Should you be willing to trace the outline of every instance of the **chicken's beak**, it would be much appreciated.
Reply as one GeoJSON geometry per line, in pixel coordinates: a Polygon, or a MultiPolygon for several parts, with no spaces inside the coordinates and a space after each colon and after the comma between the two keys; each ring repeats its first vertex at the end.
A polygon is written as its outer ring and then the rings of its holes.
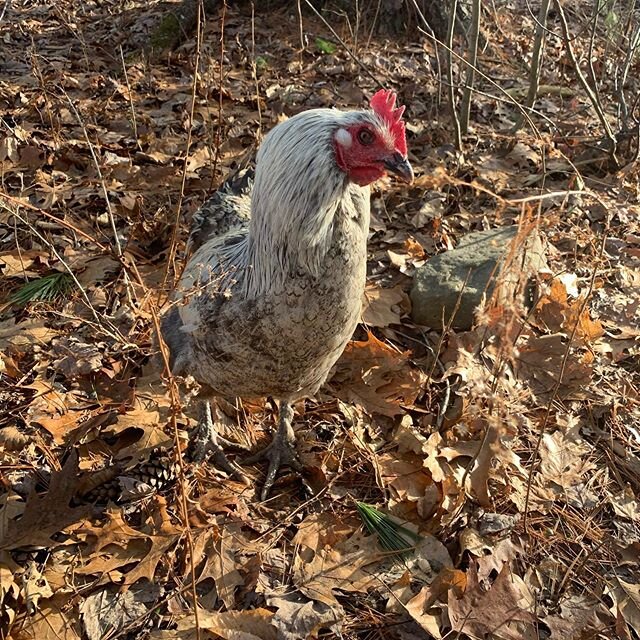
{"type": "Polygon", "coordinates": [[[403,181],[410,184],[414,178],[413,170],[407,158],[403,157],[400,153],[396,152],[393,157],[385,160],[384,163],[385,168],[391,173],[399,177],[403,181]]]}

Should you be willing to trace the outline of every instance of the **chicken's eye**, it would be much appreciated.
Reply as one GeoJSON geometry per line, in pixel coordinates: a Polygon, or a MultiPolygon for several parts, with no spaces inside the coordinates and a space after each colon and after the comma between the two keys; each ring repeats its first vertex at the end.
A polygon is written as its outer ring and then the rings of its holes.
{"type": "Polygon", "coordinates": [[[357,136],[358,140],[361,144],[366,146],[371,145],[374,141],[374,134],[368,129],[364,128],[359,131],[357,136]]]}

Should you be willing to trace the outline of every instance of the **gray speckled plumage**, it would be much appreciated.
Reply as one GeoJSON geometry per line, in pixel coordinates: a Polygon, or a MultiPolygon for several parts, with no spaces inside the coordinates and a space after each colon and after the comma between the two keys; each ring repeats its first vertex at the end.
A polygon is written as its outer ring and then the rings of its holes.
{"type": "Polygon", "coordinates": [[[247,226],[250,218],[250,194],[253,185],[254,173],[253,169],[249,168],[238,172],[226,180],[222,187],[209,198],[193,215],[186,251],[190,254],[196,251],[211,238],[220,237],[231,231],[247,226]]]}
{"type": "Polygon", "coordinates": [[[174,374],[190,374],[215,395],[247,397],[271,396],[288,402],[315,394],[346,345],[358,322],[366,273],[366,245],[369,223],[369,187],[361,187],[348,180],[336,163],[332,139],[338,129],[365,121],[383,130],[386,124],[372,111],[343,112],[321,109],[302,113],[275,127],[259,148],[253,191],[237,196],[221,191],[203,208],[193,254],[178,285],[173,306],[163,319],[163,334],[170,350],[174,374]],[[204,240],[202,230],[207,229],[208,239],[204,240]]]}

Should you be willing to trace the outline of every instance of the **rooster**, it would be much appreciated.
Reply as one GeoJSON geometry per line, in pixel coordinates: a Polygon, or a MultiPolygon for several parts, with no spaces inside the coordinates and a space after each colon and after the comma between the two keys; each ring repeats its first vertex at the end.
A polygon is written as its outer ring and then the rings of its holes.
{"type": "Polygon", "coordinates": [[[215,397],[272,397],[279,400],[278,428],[270,445],[246,463],[265,459],[270,463],[260,497],[265,500],[281,465],[286,464],[300,471],[295,449],[292,403],[316,393],[344,349],[358,323],[365,280],[370,208],[370,184],[389,172],[410,183],[414,175],[408,159],[403,112],[392,91],[380,90],[371,98],[369,110],[343,112],[331,109],[314,109],[303,112],[277,125],[265,138],[258,151],[253,181],[249,171],[228,183],[211,198],[195,217],[189,245],[194,249],[178,285],[172,306],[162,321],[162,333],[170,353],[170,363],[174,375],[192,375],[201,386],[199,420],[191,446],[194,458],[199,461],[211,450],[218,466],[246,482],[242,469],[227,458],[222,448],[227,444],[217,432],[212,406],[215,397]]]}

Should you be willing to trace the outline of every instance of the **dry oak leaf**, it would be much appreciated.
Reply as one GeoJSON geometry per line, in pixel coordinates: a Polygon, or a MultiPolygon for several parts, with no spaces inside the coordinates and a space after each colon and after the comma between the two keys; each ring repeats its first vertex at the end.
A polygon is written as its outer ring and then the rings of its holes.
{"type": "Polygon", "coordinates": [[[463,594],[468,579],[464,572],[448,567],[444,567],[430,585],[424,587],[414,596],[404,604],[404,608],[415,621],[419,625],[434,638],[439,639],[443,637],[440,630],[443,625],[442,610],[446,605],[450,591],[459,596],[463,594]]]}
{"type": "Polygon", "coordinates": [[[460,552],[469,552],[476,557],[478,579],[481,581],[488,578],[495,571],[500,572],[505,565],[510,565],[517,555],[521,554],[522,550],[507,537],[494,542],[491,538],[481,536],[476,529],[469,527],[460,532],[460,552]]]}
{"type": "Polygon", "coordinates": [[[267,597],[267,604],[278,609],[271,623],[278,631],[278,640],[296,640],[312,638],[317,638],[320,629],[328,629],[339,636],[340,629],[344,614],[342,608],[330,607],[324,603],[316,601],[309,601],[295,594],[289,594],[281,597],[267,597]]]}
{"type": "Polygon", "coordinates": [[[32,441],[32,437],[23,434],[18,428],[13,425],[9,425],[4,427],[0,428],[0,447],[2,447],[8,451],[21,451],[32,441]]]}
{"type": "Polygon", "coordinates": [[[541,461],[540,470],[548,486],[558,486],[565,490],[583,483],[586,475],[595,468],[593,463],[582,458],[590,452],[587,447],[565,436],[563,432],[559,430],[552,434],[544,432],[540,450],[541,461]]]}
{"type": "Polygon", "coordinates": [[[17,599],[20,592],[20,586],[16,580],[19,580],[18,575],[22,568],[14,562],[10,554],[4,550],[0,554],[0,603],[5,603],[5,596],[10,595],[13,599],[17,599]]]}
{"type": "MultiPolygon", "coordinates": [[[[67,264],[73,271],[78,281],[83,287],[88,288],[97,284],[103,281],[111,274],[121,268],[121,263],[109,255],[101,255],[97,256],[86,251],[86,249],[75,249],[67,248],[65,251],[65,260],[67,264]]],[[[58,265],[60,270],[66,269],[62,265],[58,265]]]]}
{"type": "Polygon", "coordinates": [[[199,636],[200,640],[218,640],[222,638],[226,640],[279,640],[278,633],[275,627],[271,625],[274,614],[263,607],[250,610],[223,612],[212,612],[199,609],[198,614],[198,623],[201,633],[198,633],[194,616],[190,616],[178,621],[176,629],[167,631],[154,631],[149,636],[149,640],[196,640],[199,636]]]}
{"type": "Polygon", "coordinates": [[[544,617],[543,621],[550,630],[552,640],[584,640],[584,638],[596,638],[600,634],[605,634],[606,630],[612,627],[611,615],[603,603],[594,596],[586,595],[572,595],[560,602],[559,607],[560,614],[544,617]]]}
{"type": "Polygon", "coordinates": [[[236,558],[236,550],[238,546],[238,538],[242,539],[241,525],[237,523],[225,523],[224,526],[207,528],[194,542],[193,556],[196,563],[204,556],[205,560],[205,565],[197,577],[198,583],[212,577],[214,581],[218,596],[223,602],[228,610],[235,608],[235,589],[244,583],[244,578],[238,569],[240,565],[236,558]]]}
{"type": "Polygon", "coordinates": [[[54,534],[85,518],[91,511],[91,507],[86,505],[74,507],[69,506],[76,490],[78,470],[77,452],[73,451],[61,471],[52,474],[48,491],[43,496],[39,496],[34,492],[28,497],[22,517],[18,520],[11,520],[7,525],[0,538],[0,549],[11,550],[26,546],[41,546],[50,547],[52,543],[50,537],[54,534]]]}
{"type": "Polygon", "coordinates": [[[53,438],[56,445],[64,444],[73,434],[83,416],[81,412],[64,412],[62,415],[33,417],[33,422],[38,424],[48,431],[53,438]]]}
{"type": "Polygon", "coordinates": [[[381,341],[369,332],[366,341],[350,341],[336,366],[335,374],[330,383],[335,388],[337,396],[346,402],[352,402],[362,407],[370,414],[377,413],[392,417],[403,412],[402,406],[412,405],[421,390],[426,378],[423,373],[411,367],[409,359],[410,351],[400,352],[381,341]]]}
{"type": "Polygon", "coordinates": [[[486,507],[491,504],[488,487],[490,478],[495,478],[499,471],[516,470],[525,478],[525,474],[518,457],[503,441],[499,430],[495,425],[485,424],[485,437],[479,441],[461,441],[449,447],[441,448],[436,455],[445,458],[449,463],[459,457],[469,457],[473,459],[473,465],[467,475],[468,488],[472,489],[480,504],[486,507]],[[494,461],[501,462],[500,467],[495,468],[494,461]]]}
{"type": "Polygon", "coordinates": [[[592,320],[587,305],[583,307],[584,297],[580,297],[567,308],[563,312],[564,320],[562,327],[569,336],[575,330],[575,338],[584,344],[590,344],[604,336],[605,333],[604,328],[600,320],[592,320]]]}
{"type": "Polygon", "coordinates": [[[53,368],[67,378],[72,380],[80,376],[88,375],[102,368],[102,360],[103,356],[97,345],[84,343],[69,337],[66,337],[52,341],[52,354],[55,358],[51,364],[53,368]]]}
{"type": "Polygon", "coordinates": [[[630,486],[626,486],[623,491],[608,497],[609,502],[613,508],[616,515],[621,518],[640,522],[640,512],[638,506],[638,499],[632,488],[630,486]]]}
{"type": "Polygon", "coordinates": [[[533,392],[537,395],[539,400],[552,393],[556,386],[558,378],[562,372],[562,378],[558,393],[560,399],[569,396],[573,398],[584,395],[593,372],[593,367],[587,362],[580,360],[577,353],[570,353],[563,371],[563,364],[568,346],[562,335],[558,334],[538,337],[531,335],[526,336],[523,343],[518,345],[518,355],[515,364],[516,375],[520,381],[529,383],[533,392]]]}
{"type": "Polygon", "coordinates": [[[375,570],[362,571],[364,567],[378,561],[382,558],[374,536],[367,536],[347,525],[334,515],[328,513],[318,515],[314,514],[307,517],[300,525],[293,542],[297,547],[293,562],[293,581],[298,590],[308,598],[322,602],[330,607],[339,607],[332,590],[365,592],[370,587],[377,583],[374,577],[375,570]]]}
{"type": "Polygon", "coordinates": [[[614,601],[617,615],[622,617],[625,623],[638,634],[640,631],[640,584],[634,584],[627,582],[616,576],[614,576],[608,588],[608,592],[614,601]]]}
{"type": "Polygon", "coordinates": [[[132,456],[142,457],[144,453],[159,447],[165,447],[170,445],[172,441],[171,437],[164,432],[166,421],[162,418],[160,409],[154,400],[136,396],[135,401],[135,406],[125,414],[118,415],[115,423],[108,426],[102,431],[104,435],[122,437],[124,442],[130,443],[131,439],[124,437],[124,431],[132,430],[127,435],[137,436],[133,443],[118,451],[117,458],[122,459],[132,456]]]}
{"type": "Polygon", "coordinates": [[[16,277],[38,277],[37,272],[30,270],[36,258],[40,256],[40,252],[26,252],[4,253],[0,254],[0,271],[5,278],[16,277]]]}
{"type": "Polygon", "coordinates": [[[17,351],[23,351],[28,347],[35,344],[46,346],[57,333],[56,331],[45,326],[44,321],[39,319],[28,319],[19,323],[15,323],[12,317],[7,320],[0,322],[0,351],[4,352],[17,351]]]}
{"type": "Polygon", "coordinates": [[[115,635],[122,631],[126,626],[144,617],[148,610],[144,603],[137,598],[133,590],[125,591],[119,591],[116,587],[112,586],[91,594],[80,604],[80,612],[82,616],[83,624],[88,640],[103,640],[103,638],[115,635]]]}
{"type": "Polygon", "coordinates": [[[181,534],[181,530],[172,524],[166,509],[166,500],[160,496],[154,496],[149,508],[150,516],[143,531],[135,530],[126,523],[120,510],[107,511],[108,521],[104,526],[97,527],[87,524],[75,532],[78,537],[89,535],[97,538],[90,552],[90,560],[84,567],[78,567],[77,572],[87,575],[95,573],[107,573],[126,565],[137,561],[137,565],[126,574],[123,583],[124,587],[131,585],[141,578],[146,578],[152,583],[157,566],[164,558],[168,550],[175,545],[181,534]]]}
{"type": "Polygon", "coordinates": [[[535,632],[534,623],[536,618],[530,611],[533,605],[533,599],[522,579],[512,573],[511,569],[506,564],[487,591],[478,580],[475,563],[471,563],[467,575],[467,587],[462,598],[456,598],[454,588],[449,591],[448,615],[453,631],[480,638],[489,637],[504,640],[521,640],[535,632]],[[514,623],[524,623],[525,634],[522,627],[514,628],[514,623]]]}
{"type": "Polygon", "coordinates": [[[401,306],[405,306],[408,297],[401,287],[397,286],[393,288],[380,288],[374,285],[368,284],[363,295],[363,301],[362,322],[367,325],[373,327],[386,327],[392,324],[400,324],[400,318],[401,306]]]}
{"type": "Polygon", "coordinates": [[[567,289],[566,279],[555,278],[550,284],[547,293],[541,297],[535,308],[533,324],[554,333],[562,330],[569,336],[575,330],[575,338],[580,342],[589,344],[604,335],[604,329],[600,321],[591,319],[588,307],[584,303],[584,296],[576,299],[570,299],[567,289]]]}
{"type": "Polygon", "coordinates": [[[70,594],[57,595],[45,602],[40,610],[34,615],[29,617],[22,628],[10,636],[12,640],[80,640],[81,636],[80,626],[72,607],[69,606],[70,594]]]}
{"type": "Polygon", "coordinates": [[[378,459],[381,475],[385,483],[392,491],[393,499],[398,502],[417,502],[423,499],[429,486],[433,484],[433,480],[423,465],[423,457],[415,454],[406,453],[401,456],[396,452],[380,454],[378,459]]]}

